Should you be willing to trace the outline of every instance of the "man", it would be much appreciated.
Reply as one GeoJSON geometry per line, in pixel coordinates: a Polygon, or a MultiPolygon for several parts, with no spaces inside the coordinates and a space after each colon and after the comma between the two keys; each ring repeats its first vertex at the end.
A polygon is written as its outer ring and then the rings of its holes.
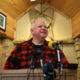
{"type": "MultiPolygon", "coordinates": [[[[40,19],[39,19],[35,21],[32,25],[30,30],[33,37],[29,40],[18,45],[17,45],[10,55],[6,62],[4,66],[4,69],[20,69],[31,68],[31,65],[35,64],[34,65],[35,68],[39,68],[41,67],[40,62],[40,58],[44,59],[43,60],[43,64],[48,63],[50,61],[52,61],[53,64],[56,69],[58,66],[58,60],[57,55],[55,51],[56,50],[51,50],[48,46],[48,42],[44,39],[47,37],[48,33],[48,31],[46,25],[44,21],[40,19]]],[[[61,59],[61,61],[63,65],[63,67],[66,67],[64,68],[68,67],[68,62],[64,55],[60,52],[61,55],[63,55],[61,59]]]]}

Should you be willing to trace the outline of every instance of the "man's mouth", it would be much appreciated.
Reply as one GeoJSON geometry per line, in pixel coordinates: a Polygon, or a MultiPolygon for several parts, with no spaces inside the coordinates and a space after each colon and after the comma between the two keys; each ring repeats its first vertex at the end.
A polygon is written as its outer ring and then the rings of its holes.
{"type": "Polygon", "coordinates": [[[41,33],[47,33],[47,31],[41,31],[41,33]]]}
{"type": "Polygon", "coordinates": [[[48,33],[46,32],[40,32],[43,33],[48,33]]]}

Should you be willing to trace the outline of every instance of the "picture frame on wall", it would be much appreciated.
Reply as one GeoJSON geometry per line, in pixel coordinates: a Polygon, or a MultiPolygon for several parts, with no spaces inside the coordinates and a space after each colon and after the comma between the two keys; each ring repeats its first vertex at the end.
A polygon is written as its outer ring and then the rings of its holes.
{"type": "Polygon", "coordinates": [[[1,11],[0,14],[0,29],[4,31],[6,31],[6,17],[7,19],[6,15],[4,15],[1,11]]]}

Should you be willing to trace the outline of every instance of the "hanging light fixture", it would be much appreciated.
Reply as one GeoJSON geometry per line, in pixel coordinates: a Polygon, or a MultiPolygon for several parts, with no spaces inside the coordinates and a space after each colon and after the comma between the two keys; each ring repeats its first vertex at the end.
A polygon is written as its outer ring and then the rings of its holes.
{"type": "Polygon", "coordinates": [[[37,1],[35,0],[29,0],[32,2],[37,1]]]}

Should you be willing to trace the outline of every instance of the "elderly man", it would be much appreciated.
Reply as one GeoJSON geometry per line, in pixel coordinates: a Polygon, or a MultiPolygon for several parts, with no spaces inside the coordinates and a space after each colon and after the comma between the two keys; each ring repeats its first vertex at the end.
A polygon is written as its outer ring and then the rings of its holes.
{"type": "MultiPolygon", "coordinates": [[[[39,19],[35,21],[32,25],[30,30],[33,37],[29,40],[25,42],[21,43],[18,45],[17,45],[8,58],[4,66],[4,69],[23,69],[30,68],[32,63],[34,64],[35,68],[39,68],[41,67],[40,62],[40,57],[44,58],[43,59],[43,64],[46,63],[48,63],[51,59],[52,61],[52,62],[55,68],[59,67],[58,66],[58,58],[55,50],[53,48],[53,50],[48,47],[48,41],[45,40],[46,36],[47,38],[48,32],[46,25],[44,21],[40,19],[39,19]]],[[[63,67],[66,67],[64,68],[68,67],[68,62],[67,60],[61,51],[60,50],[60,55],[63,55],[61,59],[61,61],[63,65],[63,67]]]]}

